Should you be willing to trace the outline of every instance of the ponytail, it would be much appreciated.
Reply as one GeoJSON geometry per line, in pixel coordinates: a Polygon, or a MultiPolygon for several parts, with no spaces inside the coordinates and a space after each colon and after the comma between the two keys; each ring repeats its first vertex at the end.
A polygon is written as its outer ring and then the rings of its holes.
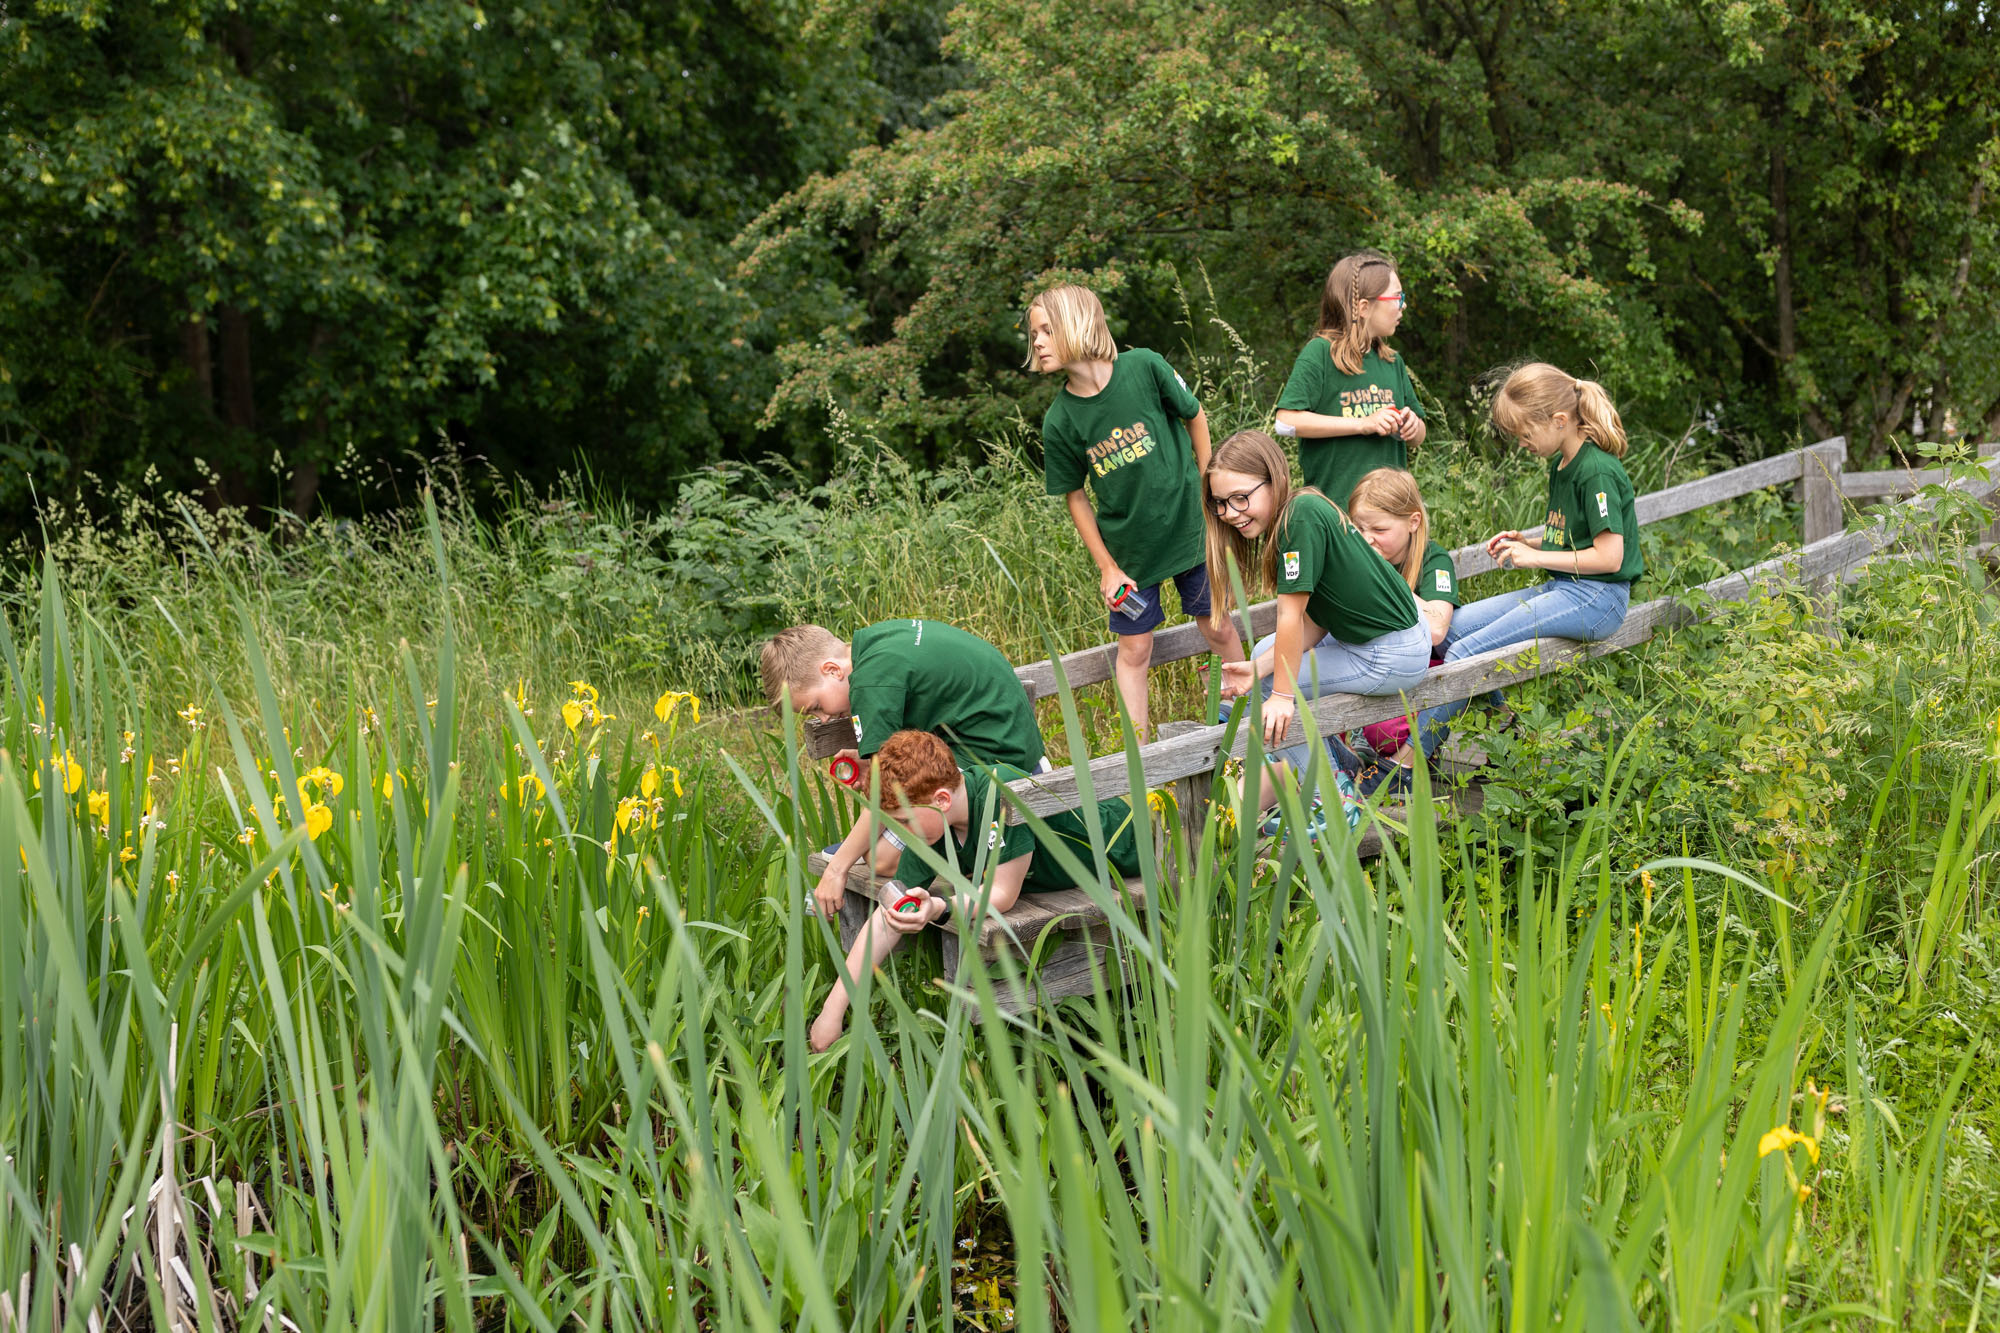
{"type": "Polygon", "coordinates": [[[1492,421],[1497,431],[1517,437],[1525,426],[1547,422],[1558,412],[1570,412],[1586,438],[1617,459],[1625,456],[1628,440],[1619,414],[1602,385],[1593,380],[1579,380],[1549,363],[1527,363],[1509,373],[1493,402],[1492,421]]]}
{"type": "Polygon", "coordinates": [[[1576,381],[1577,396],[1577,417],[1585,436],[1615,458],[1623,458],[1627,449],[1627,439],[1620,416],[1603,387],[1596,380],[1580,380],[1576,381]]]}

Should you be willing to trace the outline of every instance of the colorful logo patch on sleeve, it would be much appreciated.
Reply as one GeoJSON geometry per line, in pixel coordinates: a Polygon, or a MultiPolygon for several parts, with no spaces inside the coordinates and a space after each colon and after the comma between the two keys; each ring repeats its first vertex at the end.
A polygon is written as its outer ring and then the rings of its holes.
{"type": "Polygon", "coordinates": [[[1600,517],[1608,517],[1608,497],[1606,492],[1598,492],[1595,496],[1600,517]]]}
{"type": "Polygon", "coordinates": [[[1300,575],[1301,556],[1299,551],[1288,551],[1283,553],[1284,577],[1289,580],[1298,579],[1300,575]]]}
{"type": "Polygon", "coordinates": [[[989,825],[986,843],[989,850],[997,848],[1000,844],[1002,836],[1001,824],[996,820],[989,825]]]}
{"type": "Polygon", "coordinates": [[[1436,591],[1443,593],[1449,593],[1452,589],[1450,572],[1438,569],[1435,573],[1435,583],[1436,591]]]}

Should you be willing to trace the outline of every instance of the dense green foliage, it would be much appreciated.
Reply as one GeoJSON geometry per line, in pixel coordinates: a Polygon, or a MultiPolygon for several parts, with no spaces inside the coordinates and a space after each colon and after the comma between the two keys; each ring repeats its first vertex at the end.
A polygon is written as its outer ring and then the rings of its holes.
{"type": "Polygon", "coordinates": [[[43,492],[63,493],[82,470],[133,481],[154,467],[176,488],[209,482],[214,500],[311,512],[322,486],[345,508],[373,499],[386,468],[452,430],[504,475],[548,479],[581,459],[609,479],[655,479],[752,434],[774,380],[766,348],[817,327],[814,297],[793,280],[770,293],[734,281],[728,241],[767,201],[903,114],[873,82],[861,36],[814,26],[803,0],[603,8],[535,2],[484,9],[454,0],[400,4],[201,1],[165,6],[43,1],[2,10],[0,302],[0,505],[19,506],[30,471],[43,492]]]}
{"type": "Polygon", "coordinates": [[[1227,321],[1269,356],[1304,341],[1332,258],[1366,244],[1392,253],[1414,298],[1401,341],[1434,393],[1451,403],[1489,366],[1532,354],[1599,374],[1620,398],[1670,430],[1697,418],[1769,439],[1847,432],[1861,458],[1914,427],[1990,428],[2000,410],[1994,210],[1985,206],[2000,164],[2000,34],[1991,8],[1757,2],[1674,6],[1489,0],[1303,7],[1247,0],[1189,8],[1114,0],[1027,4],[970,0],[955,9],[948,48],[977,74],[946,125],[858,155],[844,172],[809,185],[758,226],[753,273],[813,247],[827,226],[869,238],[865,272],[904,298],[859,334],[792,346],[779,404],[798,408],[832,392],[937,436],[962,419],[988,423],[1019,395],[1019,307],[1038,285],[1067,274],[1114,293],[1119,333],[1138,343],[1159,337],[1172,283],[1205,272],[1227,321]]]}
{"type": "MultiPolygon", "coordinates": [[[[835,968],[829,937],[800,912],[804,851],[826,842],[852,807],[812,769],[795,769],[763,709],[659,699],[718,666],[687,637],[641,646],[649,624],[700,607],[720,570],[670,546],[644,516],[581,493],[486,520],[450,499],[435,529],[400,517],[316,522],[282,540],[194,508],[186,564],[159,545],[157,513],[126,527],[67,521],[44,580],[13,584],[5,658],[0,823],[24,854],[0,864],[0,1104],[14,1184],[0,1194],[0,1286],[79,1326],[115,1310],[166,1326],[159,1228],[182,1254],[205,1325],[258,1327],[261,1301],[305,1329],[409,1327],[420,1304],[448,1327],[935,1328],[948,1309],[967,1327],[1806,1328],[1849,1317],[1920,1328],[1976,1325],[2000,1222],[1991,854],[2000,804],[2000,618],[1962,543],[1984,514],[1875,567],[1845,594],[1839,643],[1812,631],[1786,588],[1648,647],[1521,688],[1519,734],[1486,737],[1499,783],[1483,817],[1435,829],[1419,809],[1399,850],[1364,871],[1336,844],[1303,857],[1236,836],[1249,818],[1226,781],[1197,848],[1156,826],[1160,856],[1181,873],[1120,929],[1130,998],[996,1021],[985,972],[960,975],[970,1009],[935,988],[936,954],[919,948],[877,980],[841,1045],[808,1057],[804,1022],[835,968]]],[[[1018,659],[1096,639],[1018,462],[934,477],[856,441],[821,503],[714,488],[698,519],[776,533],[815,515],[808,556],[765,568],[770,614],[866,618],[915,605],[982,627],[1018,659]]],[[[1796,510],[1767,492],[1646,532],[1648,562],[1673,584],[1744,563],[1796,533],[1796,510]]],[[[1533,490],[1533,467],[1440,440],[1439,493],[1503,514],[1533,490]]],[[[1049,704],[1045,729],[1071,754],[1116,741],[1103,690],[1049,704]]],[[[1194,711],[1193,679],[1165,672],[1162,714],[1194,711]]],[[[1633,471],[1650,490],[1673,454],[1642,439],[1633,471]]]]}
{"type": "Polygon", "coordinates": [[[1992,9],[1759,0],[1686,6],[1534,0],[1299,6],[1251,0],[1207,4],[758,0],[617,8],[206,1],[140,6],[93,0],[17,0],[0,12],[0,508],[20,523],[30,490],[66,497],[85,475],[208,487],[211,501],[346,512],[383,505],[408,460],[450,435],[509,482],[577,465],[642,501],[671,496],[691,465],[779,452],[818,479],[835,464],[821,428],[831,404],[928,462],[971,459],[1018,411],[1037,418],[1048,387],[1020,370],[1019,302],[1052,277],[1077,275],[1107,290],[1121,337],[1171,343],[1183,286],[1216,295],[1201,341],[1226,351],[1234,331],[1280,369],[1308,330],[1331,258],[1364,243],[1396,254],[1415,300],[1401,339],[1430,395],[1453,406],[1491,366],[1532,354],[1595,370],[1637,417],[1665,431],[1704,422],[1740,450],[1844,431],[1861,459],[1911,435],[1990,430],[2000,413],[1994,179],[2000,39],[1992,9]]]}

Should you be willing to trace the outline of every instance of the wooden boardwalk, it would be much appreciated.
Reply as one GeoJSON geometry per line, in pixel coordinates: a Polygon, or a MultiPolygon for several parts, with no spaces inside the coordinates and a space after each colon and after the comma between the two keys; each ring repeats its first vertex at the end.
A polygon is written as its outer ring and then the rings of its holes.
{"type": "MultiPolygon", "coordinates": [[[[1663,631],[1699,620],[1716,603],[1747,599],[1772,584],[1797,582],[1831,603],[1842,580],[1890,546],[1898,534],[1887,514],[1847,530],[1847,500],[1888,501],[1946,479],[1942,471],[1844,474],[1846,443],[1837,438],[1639,497],[1635,508],[1643,526],[1779,485],[1793,485],[1803,505],[1800,548],[1688,590],[1634,605],[1616,634],[1592,644],[1554,638],[1467,658],[1433,669],[1419,686],[1401,697],[1334,694],[1305,702],[1286,743],[1303,742],[1546,675],[1585,660],[1638,647],[1663,631]]],[[[1002,948],[1024,953],[1051,930],[1063,933],[1041,959],[1039,994],[1002,997],[1008,1007],[1089,991],[1093,959],[1100,968],[1110,928],[1103,906],[1082,889],[1032,896],[978,933],[978,951],[989,960],[1002,948]]],[[[1145,788],[1174,787],[1187,848],[1200,848],[1215,815],[1208,798],[1212,777],[1227,759],[1243,759],[1251,739],[1246,728],[1175,721],[1160,726],[1158,739],[1137,749],[1145,788]]],[[[1130,792],[1130,756],[1119,752],[1013,782],[1009,821],[1079,808],[1086,797],[1101,801],[1130,792]]],[[[1112,679],[1116,645],[1104,645],[1015,668],[1032,700],[1112,679]]],[[[842,942],[852,942],[882,887],[865,864],[850,875],[848,903],[842,912],[842,942]]],[[[1154,667],[1206,654],[1210,650],[1191,621],[1155,632],[1154,667]]],[[[806,753],[822,759],[853,743],[850,720],[807,724],[806,753]]],[[[1277,603],[1269,600],[1239,612],[1239,625],[1249,642],[1273,631],[1277,603]]],[[[1496,568],[1480,543],[1451,553],[1462,581],[1496,568]]],[[[1434,771],[1475,773],[1485,757],[1474,748],[1442,752],[1434,771]]],[[[1476,780],[1452,789],[1455,813],[1462,816],[1483,804],[1484,786],[1476,780]]],[[[1371,820],[1355,850],[1364,859],[1380,850],[1381,826],[1371,820]]],[[[2000,485],[2000,466],[1991,478],[1959,484],[1982,499],[2000,485]]],[[[956,975],[959,937],[947,931],[947,973],[956,975]]],[[[1126,886],[1133,907],[1144,902],[1144,888],[1136,880],[1126,886]]],[[[1919,497],[1896,506],[1906,511],[1927,504],[1919,497]]],[[[818,874],[825,858],[816,853],[811,868],[818,874]]],[[[1400,810],[1382,812],[1400,824],[1400,810]]]]}

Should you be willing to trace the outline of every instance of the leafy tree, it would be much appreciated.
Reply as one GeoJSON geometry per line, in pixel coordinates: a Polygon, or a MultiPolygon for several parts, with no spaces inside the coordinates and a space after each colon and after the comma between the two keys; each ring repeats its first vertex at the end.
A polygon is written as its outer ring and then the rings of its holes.
{"type": "Polygon", "coordinates": [[[216,502],[311,506],[334,468],[350,480],[450,430],[506,474],[545,475],[577,458],[641,492],[753,432],[774,380],[766,348],[812,327],[812,300],[764,301],[729,278],[728,238],[771,198],[842,155],[877,123],[864,51],[805,32],[801,0],[708,0],[672,6],[583,6],[528,0],[492,12],[454,0],[384,4],[337,0],[171,0],[155,5],[46,0],[0,16],[7,71],[0,117],[0,260],[7,296],[0,318],[0,501],[18,507],[31,472],[45,490],[88,470],[133,481],[153,466],[175,483],[204,475],[216,502]]]}
{"type": "Polygon", "coordinates": [[[1419,374],[1449,403],[1488,367],[1532,354],[1598,372],[1642,415],[1674,428],[1719,402],[1722,422],[1780,445],[1786,435],[1848,433],[1862,453],[1921,418],[2000,426],[1993,273],[1994,77],[2000,65],[1990,6],[1945,9],[1765,0],[1669,7],[1621,0],[1399,0],[1302,6],[1241,0],[1186,7],[1127,0],[1019,4],[966,0],[944,45],[974,73],[971,86],[940,100],[950,118],[854,156],[842,171],[810,181],[749,231],[748,271],[763,275],[825,252],[827,233],[845,239],[862,305],[846,322],[787,347],[774,418],[834,401],[878,413],[942,448],[1047,396],[1019,373],[1019,304],[1039,284],[1071,276],[1104,290],[1132,342],[1173,336],[1156,318],[1174,281],[1205,270],[1229,321],[1280,366],[1309,329],[1326,266],[1364,243],[1396,254],[1414,300],[1401,337],[1419,374]]]}

